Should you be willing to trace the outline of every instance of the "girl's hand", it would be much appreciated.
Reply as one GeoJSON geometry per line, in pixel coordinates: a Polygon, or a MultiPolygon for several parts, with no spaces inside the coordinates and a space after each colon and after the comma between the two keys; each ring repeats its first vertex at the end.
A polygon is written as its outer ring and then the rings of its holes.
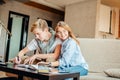
{"type": "Polygon", "coordinates": [[[37,65],[48,65],[49,63],[50,62],[46,62],[40,61],[42,62],[38,62],[37,65]]]}

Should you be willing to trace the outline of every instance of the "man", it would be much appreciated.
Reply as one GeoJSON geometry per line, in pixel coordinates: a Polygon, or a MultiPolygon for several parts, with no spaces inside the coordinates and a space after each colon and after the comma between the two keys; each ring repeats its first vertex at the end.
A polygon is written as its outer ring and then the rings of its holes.
{"type": "Polygon", "coordinates": [[[49,28],[46,21],[42,19],[38,19],[32,26],[31,28],[31,32],[35,35],[35,39],[34,39],[23,49],[19,52],[17,57],[14,59],[14,63],[17,63],[18,64],[22,62],[22,59],[25,54],[27,54],[27,52],[37,50],[37,48],[39,53],[34,54],[36,55],[31,56],[26,59],[25,59],[24,63],[33,64],[34,60],[37,58],[44,59],[48,59],[48,60],[52,59],[57,60],[58,57],[60,53],[61,43],[60,39],[56,38],[55,33],[52,28],[49,28]]]}

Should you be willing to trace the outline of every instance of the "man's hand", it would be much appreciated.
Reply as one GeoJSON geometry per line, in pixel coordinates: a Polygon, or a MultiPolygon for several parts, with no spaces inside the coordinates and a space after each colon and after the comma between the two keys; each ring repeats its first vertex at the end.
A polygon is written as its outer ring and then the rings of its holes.
{"type": "Polygon", "coordinates": [[[25,64],[29,63],[30,57],[29,57],[24,60],[24,64],[25,64]]]}
{"type": "Polygon", "coordinates": [[[14,58],[9,61],[12,62],[16,64],[20,64],[21,62],[21,58],[18,56],[14,58]]]}
{"type": "Polygon", "coordinates": [[[35,54],[37,55],[34,55],[26,59],[25,58],[24,64],[28,64],[26,63],[30,64],[34,64],[33,63],[37,57],[39,55],[35,54]]]}

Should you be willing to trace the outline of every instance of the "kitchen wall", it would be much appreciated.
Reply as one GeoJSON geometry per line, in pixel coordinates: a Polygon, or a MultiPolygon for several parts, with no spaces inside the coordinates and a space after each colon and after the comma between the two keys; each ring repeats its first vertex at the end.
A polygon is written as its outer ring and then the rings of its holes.
{"type": "Polygon", "coordinates": [[[88,1],[84,1],[82,2],[76,3],[69,5],[66,6],[65,13],[65,21],[69,24],[76,35],[76,36],[84,38],[94,38],[95,36],[96,22],[97,6],[97,0],[86,0],[88,1]]]}
{"type": "MultiPolygon", "coordinates": [[[[71,27],[77,37],[86,38],[99,38],[116,39],[120,37],[118,35],[120,34],[119,30],[120,32],[119,23],[120,23],[119,20],[120,19],[119,16],[119,9],[116,8],[119,8],[120,4],[117,3],[120,1],[114,0],[107,0],[107,2],[104,0],[87,0],[85,1],[84,1],[72,4],[66,6],[65,11],[65,20],[71,27]],[[103,16],[102,15],[103,19],[100,20],[100,7],[101,9],[100,5],[103,4],[110,7],[111,8],[115,8],[116,12],[115,11],[114,19],[113,17],[111,22],[112,24],[113,27],[113,23],[115,23],[113,28],[111,26],[111,31],[115,32],[111,34],[104,32],[100,31],[99,29],[101,26],[100,27],[101,22],[100,24],[101,20],[102,22],[106,22],[105,20],[108,18],[105,18],[107,16],[103,16]],[[113,6],[112,4],[113,2],[113,6]],[[107,3],[108,2],[110,3],[107,3]]],[[[101,12],[103,11],[104,14],[104,7],[101,12]]],[[[108,20],[110,20],[109,18],[108,20]]],[[[105,25],[104,23],[103,25],[105,25]]]]}

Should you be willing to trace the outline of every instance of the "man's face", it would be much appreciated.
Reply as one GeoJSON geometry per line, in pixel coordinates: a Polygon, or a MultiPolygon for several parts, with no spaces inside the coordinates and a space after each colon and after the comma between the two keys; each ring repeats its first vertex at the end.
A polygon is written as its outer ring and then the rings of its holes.
{"type": "Polygon", "coordinates": [[[45,33],[45,32],[41,30],[43,29],[36,28],[33,30],[33,34],[35,35],[35,38],[41,40],[39,41],[44,41],[45,33]]]}

